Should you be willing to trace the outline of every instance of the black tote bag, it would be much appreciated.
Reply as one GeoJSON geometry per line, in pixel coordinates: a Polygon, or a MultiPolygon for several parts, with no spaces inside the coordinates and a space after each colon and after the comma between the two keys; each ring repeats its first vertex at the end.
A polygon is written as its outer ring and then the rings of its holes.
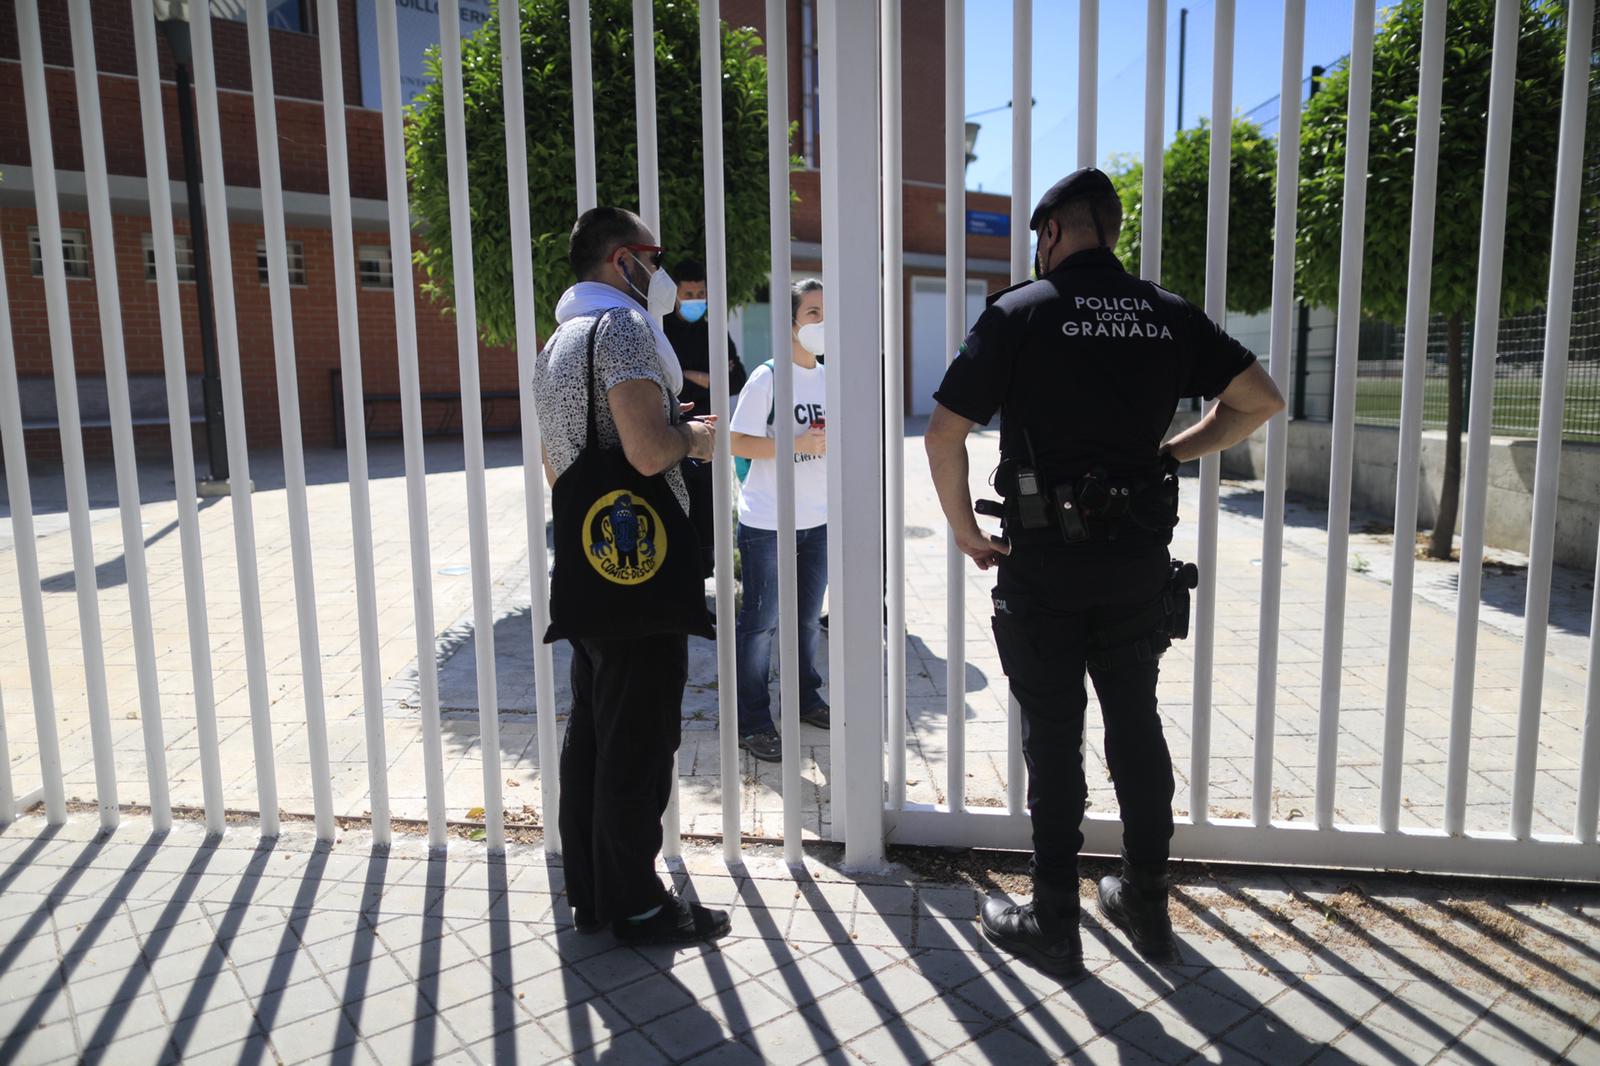
{"type": "Polygon", "coordinates": [[[705,604],[697,531],[663,475],[645,476],[632,467],[621,448],[603,447],[598,440],[596,408],[595,351],[598,330],[610,311],[597,315],[587,338],[588,413],[585,445],[579,456],[556,480],[552,492],[555,561],[551,583],[551,623],[544,637],[546,644],[562,639],[623,639],[682,633],[714,639],[715,632],[705,604]]]}

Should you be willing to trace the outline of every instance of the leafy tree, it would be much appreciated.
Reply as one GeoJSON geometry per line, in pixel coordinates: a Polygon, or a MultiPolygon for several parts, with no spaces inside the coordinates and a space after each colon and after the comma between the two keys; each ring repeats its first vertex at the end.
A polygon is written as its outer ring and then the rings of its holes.
{"type": "MultiPolygon", "coordinates": [[[[1429,555],[1448,559],[1458,510],[1464,375],[1463,350],[1464,325],[1475,305],[1495,6],[1492,0],[1452,0],[1447,21],[1430,309],[1447,321],[1448,386],[1446,467],[1429,555]]],[[[1501,314],[1514,314],[1541,306],[1546,296],[1566,30],[1563,7],[1547,0],[1523,0],[1517,54],[1501,314]]],[[[1375,35],[1362,311],[1395,323],[1405,319],[1422,26],[1423,0],[1403,0],[1390,9],[1375,35]]],[[[1349,70],[1344,65],[1333,71],[1307,105],[1303,117],[1297,255],[1298,287],[1308,303],[1337,304],[1349,70]]],[[[1591,121],[1591,144],[1599,125],[1591,121]]]]}
{"type": "MultiPolygon", "coordinates": [[[[1232,125],[1226,305],[1230,311],[1250,315],[1270,308],[1276,143],[1251,122],[1235,118],[1232,125]]],[[[1204,118],[1198,127],[1180,131],[1165,151],[1163,165],[1162,285],[1199,305],[1204,297],[1210,129],[1204,118]]],[[[1142,248],[1142,163],[1126,155],[1112,160],[1111,175],[1123,204],[1124,217],[1116,252],[1131,272],[1139,272],[1142,248]]]]}
{"type": "MultiPolygon", "coordinates": [[[[538,322],[548,331],[558,295],[574,281],[567,259],[569,233],[577,215],[568,6],[565,0],[520,0],[531,223],[538,322]]],[[[499,21],[496,16],[463,43],[464,102],[478,323],[483,340],[497,345],[515,340],[515,316],[509,227],[499,21]]],[[[730,306],[751,301],[769,269],[766,64],[754,29],[722,27],[722,68],[728,285],[730,306]]],[[[662,241],[677,255],[699,258],[705,245],[698,5],[694,0],[656,0],[655,43],[662,241]]],[[[637,209],[637,137],[631,5],[628,0],[591,0],[591,37],[598,201],[637,209]]],[[[427,60],[431,82],[415,101],[407,128],[407,156],[413,215],[427,242],[414,258],[425,273],[424,292],[446,306],[454,299],[443,92],[437,48],[427,60]]]]}

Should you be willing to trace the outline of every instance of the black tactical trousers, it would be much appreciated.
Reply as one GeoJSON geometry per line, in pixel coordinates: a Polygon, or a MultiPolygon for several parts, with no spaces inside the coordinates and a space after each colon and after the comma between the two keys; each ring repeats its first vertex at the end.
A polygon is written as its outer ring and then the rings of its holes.
{"type": "Polygon", "coordinates": [[[1023,746],[1028,775],[1028,803],[1033,825],[1035,879],[1077,895],[1077,857],[1083,843],[1081,828],[1087,796],[1082,744],[1086,705],[1085,671],[1092,680],[1102,708],[1106,753],[1124,825],[1124,850],[1131,864],[1158,867],[1166,862],[1172,830],[1173,770],[1156,703],[1157,657],[1168,642],[1155,636],[1162,620],[1161,599],[1170,567],[1165,547],[1118,558],[1061,549],[1020,547],[1001,564],[994,594],[994,629],[1003,666],[1022,713],[1023,746]]]}
{"type": "Polygon", "coordinates": [[[561,803],[559,821],[566,884],[570,904],[602,921],[638,915],[663,902],[667,892],[654,868],[662,842],[661,818],[668,802],[681,736],[681,707],[687,672],[687,638],[681,634],[636,639],[573,641],[571,677],[573,704],[560,758],[561,803]]]}

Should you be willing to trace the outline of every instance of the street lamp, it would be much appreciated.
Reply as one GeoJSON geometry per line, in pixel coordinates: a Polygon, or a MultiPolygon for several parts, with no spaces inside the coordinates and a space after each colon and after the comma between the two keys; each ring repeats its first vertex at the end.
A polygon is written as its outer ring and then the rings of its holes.
{"type": "Polygon", "coordinates": [[[153,0],[156,23],[173,57],[190,230],[190,243],[195,280],[203,360],[202,386],[208,459],[211,477],[197,486],[201,495],[227,495],[229,475],[225,426],[204,215],[200,192],[201,170],[197,140],[192,81],[191,13],[189,0],[153,0]]]}
{"type": "Polygon", "coordinates": [[[975,144],[979,131],[981,127],[979,123],[971,121],[965,121],[965,162],[968,166],[977,158],[974,152],[975,144]]]}

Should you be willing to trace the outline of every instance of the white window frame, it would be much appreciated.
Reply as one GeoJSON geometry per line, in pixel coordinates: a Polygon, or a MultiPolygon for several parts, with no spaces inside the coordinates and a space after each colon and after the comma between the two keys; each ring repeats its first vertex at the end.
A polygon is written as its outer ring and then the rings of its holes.
{"type": "Polygon", "coordinates": [[[388,244],[370,244],[358,246],[358,269],[361,288],[388,291],[394,289],[394,273],[392,251],[388,244]]]}
{"type": "MultiPolygon", "coordinates": [[[[293,287],[302,288],[307,286],[306,277],[304,247],[303,242],[298,240],[286,240],[286,253],[289,283],[293,287]]],[[[257,240],[256,245],[256,255],[259,284],[266,287],[269,283],[269,277],[267,265],[267,249],[265,240],[257,240]]]]}
{"type": "MultiPolygon", "coordinates": [[[[196,270],[192,244],[188,235],[175,234],[173,239],[177,278],[180,283],[194,283],[196,279],[196,270]]],[[[153,233],[145,232],[141,237],[142,244],[145,281],[154,283],[157,279],[157,273],[153,233]]]]}
{"type": "MultiPolygon", "coordinates": [[[[91,278],[89,243],[87,231],[80,228],[63,228],[61,232],[65,275],[68,280],[86,280],[91,278]]],[[[29,226],[27,232],[29,245],[31,276],[43,278],[44,271],[40,233],[38,226],[29,226]]]]}

